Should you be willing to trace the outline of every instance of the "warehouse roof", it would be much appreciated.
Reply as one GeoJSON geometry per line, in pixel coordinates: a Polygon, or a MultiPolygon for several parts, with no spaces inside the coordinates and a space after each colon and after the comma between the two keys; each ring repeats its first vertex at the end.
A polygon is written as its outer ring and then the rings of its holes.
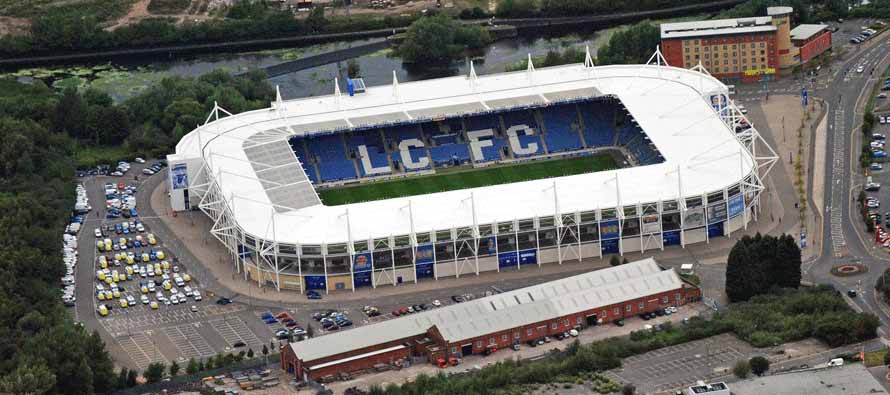
{"type": "Polygon", "coordinates": [[[610,305],[661,293],[680,288],[682,283],[673,269],[662,271],[653,258],[642,260],[615,267],[587,272],[582,274],[419,313],[291,344],[296,356],[303,361],[307,362],[423,334],[432,327],[436,327],[446,341],[453,343],[610,305]]]}
{"type": "Polygon", "coordinates": [[[828,29],[828,25],[818,24],[801,24],[796,27],[790,31],[791,39],[794,40],[804,40],[808,39],[821,32],[828,29]]]}
{"type": "Polygon", "coordinates": [[[738,34],[776,31],[777,29],[772,23],[772,18],[768,16],[764,17],[740,18],[713,20],[707,20],[686,22],[664,23],[660,25],[661,33],[661,39],[688,38],[738,34]]]}

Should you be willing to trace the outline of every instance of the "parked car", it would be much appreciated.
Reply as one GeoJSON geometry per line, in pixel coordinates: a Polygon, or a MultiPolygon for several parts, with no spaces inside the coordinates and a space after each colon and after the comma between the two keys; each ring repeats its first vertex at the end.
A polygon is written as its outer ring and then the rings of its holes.
{"type": "Polygon", "coordinates": [[[317,291],[311,290],[306,292],[307,299],[314,300],[318,300],[322,299],[322,297],[317,291]]]}

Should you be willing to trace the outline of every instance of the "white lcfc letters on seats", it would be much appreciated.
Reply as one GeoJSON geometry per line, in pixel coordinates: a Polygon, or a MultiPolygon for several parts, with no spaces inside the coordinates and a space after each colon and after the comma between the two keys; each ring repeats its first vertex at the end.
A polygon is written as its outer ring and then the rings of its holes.
{"type": "Polygon", "coordinates": [[[367,147],[364,145],[358,145],[358,154],[360,161],[362,167],[366,175],[373,175],[386,174],[391,172],[391,169],[388,163],[386,165],[378,167],[374,167],[369,155],[367,147]]]}
{"type": "Polygon", "coordinates": [[[402,140],[399,144],[400,155],[404,166],[406,169],[413,170],[421,169],[429,166],[429,158],[425,155],[421,157],[415,162],[411,156],[410,152],[410,148],[422,148],[426,146],[420,139],[414,138],[409,138],[411,139],[402,140]]]}
{"type": "Polygon", "coordinates": [[[493,129],[482,129],[484,130],[468,131],[467,134],[470,144],[471,153],[474,161],[484,161],[484,157],[482,151],[482,147],[493,146],[493,139],[479,140],[480,137],[493,136],[493,129]]]}
{"type": "Polygon", "coordinates": [[[533,142],[529,143],[527,147],[522,147],[518,137],[518,132],[522,131],[527,135],[535,135],[535,130],[525,125],[515,125],[505,130],[513,153],[517,155],[529,155],[537,153],[539,148],[537,143],[533,142]]]}

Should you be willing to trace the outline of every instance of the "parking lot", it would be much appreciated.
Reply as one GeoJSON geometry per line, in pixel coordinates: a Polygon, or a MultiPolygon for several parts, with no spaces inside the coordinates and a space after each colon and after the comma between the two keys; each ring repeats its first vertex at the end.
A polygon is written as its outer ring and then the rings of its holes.
{"type": "Polygon", "coordinates": [[[736,361],[749,358],[754,349],[746,343],[729,334],[725,334],[713,337],[663,348],[643,354],[623,359],[621,368],[607,371],[606,375],[621,383],[636,383],[640,391],[646,393],[655,393],[669,391],[702,380],[721,375],[724,370],[732,368],[736,361]]]}
{"type": "Polygon", "coordinates": [[[191,358],[201,359],[221,353],[251,350],[258,354],[264,345],[271,346],[271,332],[256,320],[256,312],[249,306],[236,303],[222,305],[216,303],[218,296],[204,289],[200,271],[194,272],[181,260],[169,241],[154,234],[157,217],[145,216],[149,192],[140,189],[147,177],[165,177],[166,171],[156,175],[143,174],[142,170],[153,162],[144,164],[132,163],[127,176],[84,175],[80,180],[94,208],[83,225],[77,240],[81,263],[77,269],[77,300],[74,312],[76,319],[86,323],[88,327],[105,329],[103,335],[116,363],[143,371],[150,363],[177,361],[181,364],[191,358]],[[118,215],[108,215],[112,205],[105,206],[114,188],[114,209],[118,215]],[[173,289],[182,297],[173,302],[173,289]],[[134,303],[121,304],[129,296],[134,303]],[[104,316],[99,308],[103,303],[106,307],[104,316]],[[105,244],[107,238],[110,242],[110,252],[105,244]],[[154,243],[149,242],[149,234],[153,235],[154,243]],[[192,296],[186,296],[187,286],[192,296]]]}

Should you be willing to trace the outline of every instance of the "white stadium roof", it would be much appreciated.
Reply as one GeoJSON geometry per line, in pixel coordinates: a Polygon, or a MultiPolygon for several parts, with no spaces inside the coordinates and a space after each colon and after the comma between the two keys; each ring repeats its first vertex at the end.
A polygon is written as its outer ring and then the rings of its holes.
{"type": "Polygon", "coordinates": [[[648,258],[627,264],[589,272],[462,303],[456,304],[353,329],[289,344],[299,359],[306,362],[426,333],[429,328],[436,326],[445,341],[453,343],[586,311],[677,289],[683,284],[673,269],[661,270],[654,259],[648,258]]]}
{"type": "Polygon", "coordinates": [[[726,86],[711,76],[696,71],[656,65],[624,65],[588,67],[580,64],[470,78],[461,76],[367,88],[367,92],[353,96],[333,95],[277,102],[272,108],[242,113],[205,124],[182,138],[170,160],[190,160],[203,156],[204,174],[212,174],[220,196],[225,198],[234,220],[244,232],[266,240],[305,245],[328,244],[471,226],[555,214],[557,195],[560,213],[587,211],[701,195],[735,185],[753,172],[757,162],[711,106],[710,96],[727,92],[726,86]],[[665,159],[664,163],[599,172],[337,206],[325,206],[319,201],[289,145],[288,136],[401,120],[431,119],[522,105],[531,105],[612,94],[621,101],[665,159]]]}

